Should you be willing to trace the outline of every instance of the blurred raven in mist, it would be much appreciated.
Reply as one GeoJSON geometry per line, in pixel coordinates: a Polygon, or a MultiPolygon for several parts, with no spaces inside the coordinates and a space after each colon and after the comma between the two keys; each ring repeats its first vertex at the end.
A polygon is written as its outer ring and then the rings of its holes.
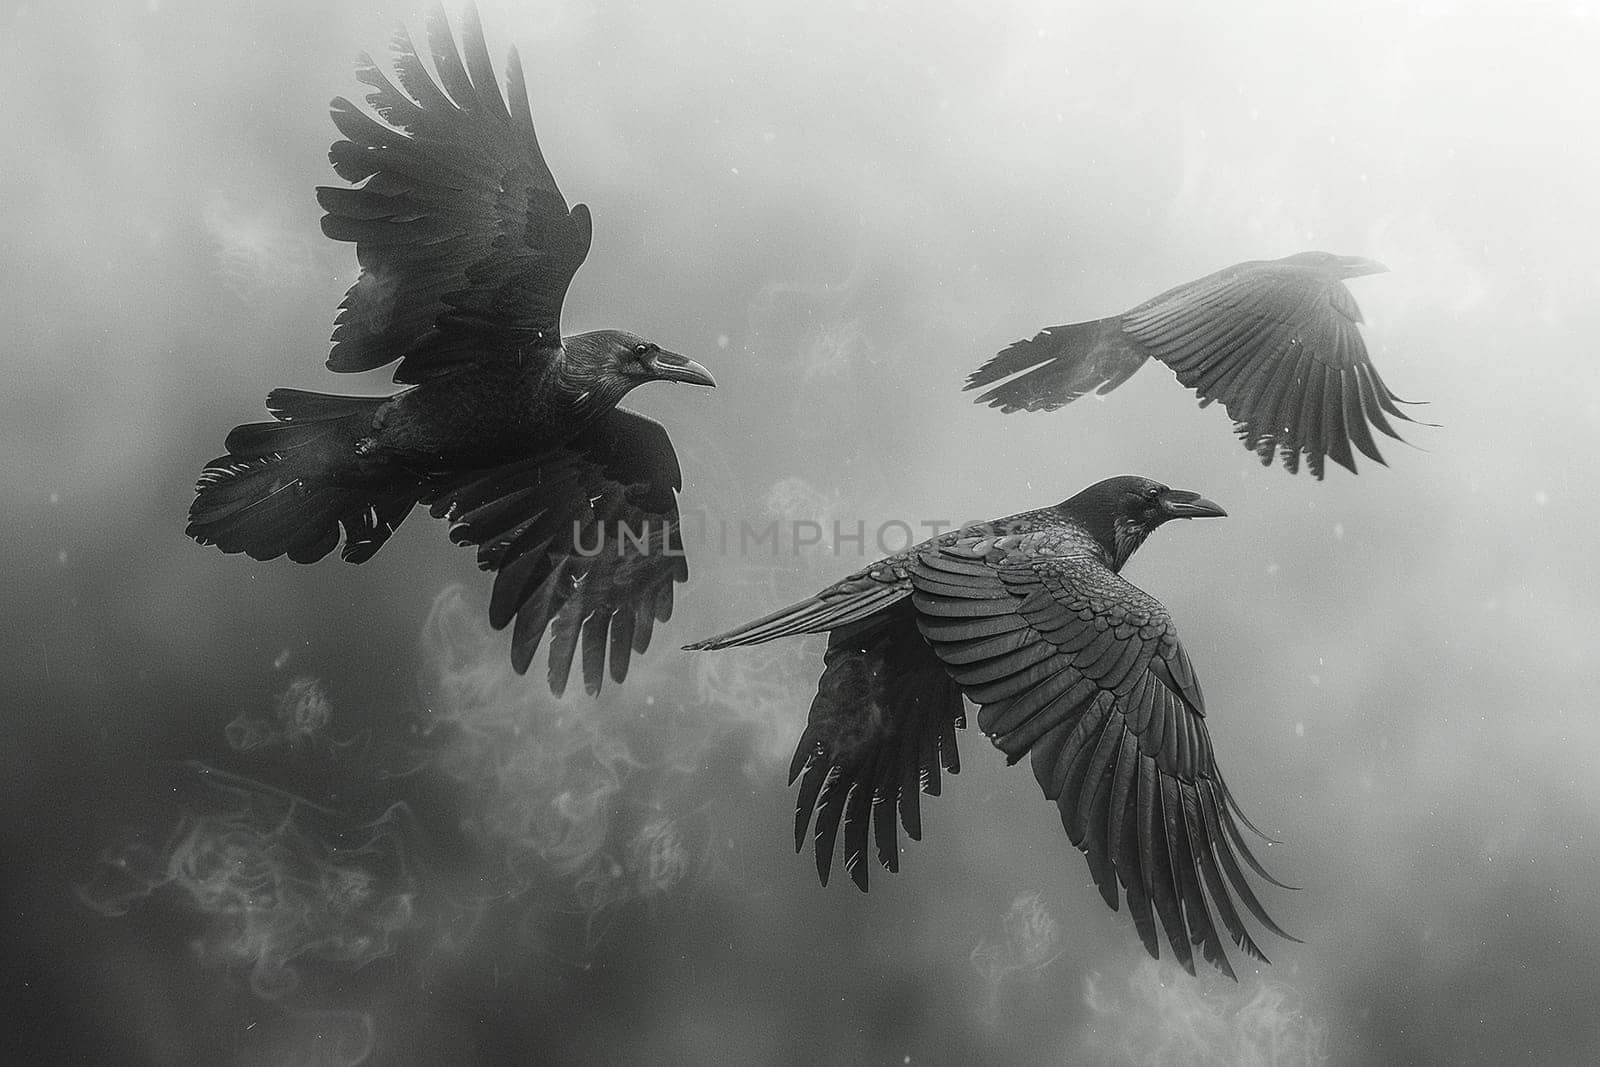
{"type": "Polygon", "coordinates": [[[506,100],[500,95],[476,12],[467,8],[461,54],[440,9],[427,22],[437,85],[402,27],[393,36],[394,66],[403,92],[364,54],[357,77],[375,90],[367,98],[382,123],[340,97],[332,103],[333,122],[343,136],[329,151],[333,167],[353,188],[318,188],[323,230],[332,239],[354,242],[362,273],[341,304],[327,366],[336,372],[362,372],[400,360],[393,380],[414,387],[387,397],[349,397],[278,388],[266,403],[276,421],[238,426],[226,438],[227,454],[205,466],[186,532],[197,541],[265,561],[283,555],[303,564],[322,559],[345,537],[341,557],[356,564],[372,557],[419,502],[450,522],[453,542],[477,544],[480,567],[497,572],[489,612],[497,629],[515,621],[511,661],[522,673],[550,627],[549,685],[562,693],[580,637],[586,689],[599,691],[608,655],[613,680],[623,681],[631,653],[647,649],[654,622],[671,617],[674,583],[686,580],[676,496],[682,482],[677,456],[662,425],[615,405],[633,388],[650,380],[715,385],[705,367],[630,333],[607,329],[562,338],[559,317],[566,290],[591,246],[591,217],[584,204],[569,209],[539,149],[518,55],[510,52],[506,100]]]}
{"type": "Polygon", "coordinates": [[[1103,394],[1123,383],[1152,355],[1165,363],[1207,404],[1220,400],[1243,443],[1270,466],[1279,451],[1286,470],[1297,473],[1302,453],[1311,474],[1323,478],[1325,456],[1355,473],[1356,463],[1351,444],[1380,465],[1385,463],[1367,424],[1400,441],[1386,415],[1412,423],[1371,363],[1358,327],[1363,316],[1342,280],[1388,270],[1372,260],[1309,251],[1276,260],[1243,262],[1167,291],[1119,316],[1046,328],[1029,340],[1016,342],[969,375],[965,389],[975,389],[1011,378],[976,398],[1004,412],[1054,410],[1090,392],[1103,394]]]}
{"type": "Polygon", "coordinates": [[[965,725],[962,693],[979,706],[979,727],[1013,764],[1028,753],[1044,795],[1057,803],[1069,839],[1082,850],[1106,903],[1118,909],[1120,883],[1144,946],[1158,957],[1158,920],[1179,963],[1194,974],[1191,945],[1201,945],[1204,957],[1232,977],[1218,925],[1251,957],[1265,961],[1234,906],[1236,897],[1266,928],[1289,938],[1269,917],[1242,872],[1240,860],[1276,885],[1251,852],[1234,817],[1246,824],[1214,760],[1199,683],[1165,608],[1118,574],[1149,533],[1171,519],[1223,516],[1224,509],[1192,492],[1175,490],[1145,478],[1125,476],[1101,481],[1060,504],[949,532],[856,572],[810,598],[750,624],[687,647],[706,650],[759,643],[795,634],[831,631],[823,675],[790,770],[790,782],[801,779],[795,827],[796,849],[801,850],[814,815],[817,870],[826,885],[838,834],[844,833],[844,866],[860,889],[867,889],[869,820],[879,861],[892,872],[899,866],[895,812],[911,839],[921,839],[919,793],[940,794],[940,771],[959,772],[955,730],[965,725]]]}

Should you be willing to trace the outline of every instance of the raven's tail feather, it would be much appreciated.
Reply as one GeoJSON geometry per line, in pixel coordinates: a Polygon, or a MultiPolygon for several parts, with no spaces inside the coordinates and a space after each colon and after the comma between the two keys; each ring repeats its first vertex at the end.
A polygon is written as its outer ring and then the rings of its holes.
{"type": "Polygon", "coordinates": [[[318,561],[339,545],[341,527],[346,540],[341,557],[356,564],[373,556],[419,500],[421,485],[408,474],[389,479],[362,473],[355,443],[370,431],[375,410],[386,398],[336,396],[281,388],[270,393],[267,406],[277,421],[239,425],[226,438],[228,454],[208,463],[200,475],[186,533],[198,542],[266,561],[284,555],[301,564],[318,561]]]}
{"type": "Polygon", "coordinates": [[[1054,410],[1090,392],[1102,394],[1125,382],[1144,362],[1148,355],[1122,331],[1120,316],[1046,328],[1030,339],[1016,342],[968,376],[966,390],[977,388],[1008,378],[1012,379],[980,395],[976,402],[1000,408],[1004,412],[1054,410]]]}

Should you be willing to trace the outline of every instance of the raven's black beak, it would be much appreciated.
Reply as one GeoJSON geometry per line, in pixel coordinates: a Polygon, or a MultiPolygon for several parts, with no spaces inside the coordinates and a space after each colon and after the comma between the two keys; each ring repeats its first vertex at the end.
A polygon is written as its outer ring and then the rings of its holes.
{"type": "Polygon", "coordinates": [[[716,383],[709,371],[704,367],[696,362],[676,353],[664,350],[657,350],[651,354],[648,365],[652,375],[656,380],[673,381],[715,388],[716,383]]]}
{"type": "Polygon", "coordinates": [[[1191,491],[1168,489],[1161,496],[1162,508],[1170,518],[1226,517],[1227,512],[1217,504],[1191,491]]]}
{"type": "Polygon", "coordinates": [[[1374,260],[1356,256],[1342,257],[1342,277],[1351,278],[1388,272],[1390,270],[1385,265],[1374,260]]]}

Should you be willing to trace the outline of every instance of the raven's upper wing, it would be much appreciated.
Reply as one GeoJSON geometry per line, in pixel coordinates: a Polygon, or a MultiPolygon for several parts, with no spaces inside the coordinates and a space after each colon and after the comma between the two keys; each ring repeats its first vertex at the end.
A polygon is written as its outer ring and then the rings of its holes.
{"type": "Polygon", "coordinates": [[[1207,899],[1233,940],[1252,957],[1264,959],[1235,909],[1235,897],[1268,928],[1286,937],[1264,910],[1239,866],[1239,858],[1271,881],[1252,855],[1235,821],[1236,806],[1217,768],[1205,723],[1201,690],[1167,613],[1159,603],[1093,559],[1049,554],[1048,534],[964,542],[922,552],[911,571],[920,630],[979,709],[979,726],[1013,763],[1028,752],[1045,796],[1057,802],[1068,837],[1082,850],[1104,899],[1116,910],[1120,880],[1141,938],[1152,957],[1159,954],[1155,923],[1159,919],[1176,958],[1192,973],[1191,944],[1201,944],[1205,958],[1232,975],[1207,899]]]}
{"type": "Polygon", "coordinates": [[[392,39],[401,90],[365,55],[357,76],[376,90],[366,98],[385,122],[378,122],[341,97],[332,103],[332,119],[343,136],[329,151],[335,171],[358,188],[318,188],[326,235],[355,243],[362,273],[341,304],[327,366],[336,371],[365,371],[402,358],[395,381],[417,383],[489,351],[547,348],[559,344],[561,308],[567,288],[591,246],[591,220],[586,206],[569,210],[540,151],[533,126],[519,57],[511,51],[507,82],[510,110],[499,92],[476,13],[469,4],[464,21],[464,63],[441,9],[428,17],[428,36],[442,88],[429,75],[403,26],[392,39]]]}
{"type": "Polygon", "coordinates": [[[1122,329],[1149,353],[1172,367],[1180,381],[1208,402],[1219,400],[1234,422],[1241,439],[1269,465],[1280,450],[1287,470],[1297,472],[1302,452],[1313,476],[1324,476],[1324,456],[1355,472],[1352,444],[1374,461],[1384,463],[1368,425],[1399,441],[1386,415],[1409,421],[1371,363],[1357,324],[1362,321],[1356,302],[1342,282],[1320,270],[1275,263],[1241,265],[1169,291],[1122,316],[1122,329]]]}
{"type": "Polygon", "coordinates": [[[497,572],[490,603],[490,623],[498,629],[514,621],[512,659],[518,672],[526,671],[546,631],[550,631],[549,683],[557,696],[563,692],[581,638],[584,687],[593,694],[601,688],[609,647],[610,676],[619,684],[626,676],[630,654],[646,651],[655,622],[671,618],[675,583],[688,579],[675,492],[681,488],[680,466],[665,429],[655,421],[624,409],[613,409],[562,447],[536,457],[456,479],[429,494],[433,515],[450,519],[452,541],[478,545],[479,566],[497,572]]]}

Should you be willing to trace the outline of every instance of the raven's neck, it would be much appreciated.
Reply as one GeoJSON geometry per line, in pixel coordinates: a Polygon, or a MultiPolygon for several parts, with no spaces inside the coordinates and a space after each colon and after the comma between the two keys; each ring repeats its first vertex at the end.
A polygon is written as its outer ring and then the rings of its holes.
{"type": "Polygon", "coordinates": [[[541,384],[576,423],[585,424],[613,409],[633,387],[636,383],[617,374],[580,347],[568,344],[556,352],[546,366],[541,384]]]}
{"type": "Polygon", "coordinates": [[[1088,535],[1089,547],[1104,565],[1114,572],[1119,572],[1150,534],[1150,529],[1125,517],[1118,516],[1113,505],[1098,506],[1098,502],[1072,499],[1056,506],[1056,511],[1066,520],[1077,526],[1088,535]]]}
{"type": "Polygon", "coordinates": [[[1111,560],[1108,565],[1115,572],[1119,572],[1152,532],[1149,527],[1119,516],[1112,521],[1113,532],[1111,560]]]}

